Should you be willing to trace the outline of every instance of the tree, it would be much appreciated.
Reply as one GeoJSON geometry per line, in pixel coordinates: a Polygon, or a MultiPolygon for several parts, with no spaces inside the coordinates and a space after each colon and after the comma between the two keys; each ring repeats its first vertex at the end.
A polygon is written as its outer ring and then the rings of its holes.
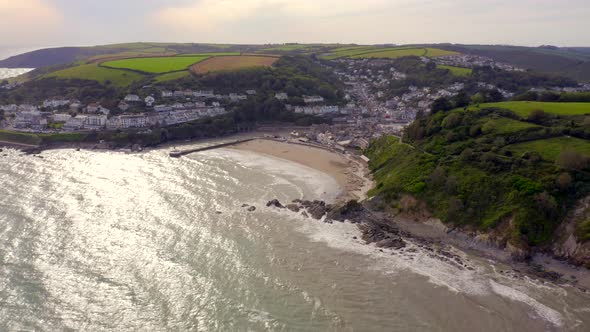
{"type": "Polygon", "coordinates": [[[503,100],[504,98],[502,94],[496,89],[493,89],[492,91],[491,89],[487,95],[487,102],[499,102],[503,100]]]}
{"type": "Polygon", "coordinates": [[[475,94],[477,95],[472,96],[471,100],[473,104],[479,105],[480,104],[485,102],[485,97],[480,93],[475,94]]]}
{"type": "Polygon", "coordinates": [[[564,172],[559,175],[556,180],[556,184],[558,188],[565,191],[566,190],[571,186],[573,180],[569,173],[564,172]]]}
{"type": "Polygon", "coordinates": [[[461,124],[461,122],[462,118],[460,114],[456,112],[453,112],[447,116],[443,121],[443,127],[447,129],[451,129],[456,127],[461,124]]]}
{"type": "Polygon", "coordinates": [[[560,153],[556,161],[557,165],[565,169],[582,170],[588,166],[589,157],[574,151],[565,151],[560,153]]]}
{"type": "Polygon", "coordinates": [[[470,99],[465,90],[461,90],[458,94],[454,99],[454,104],[455,108],[462,108],[468,106],[470,102],[470,99]]]}
{"type": "Polygon", "coordinates": [[[433,102],[432,109],[431,109],[433,114],[442,111],[447,111],[451,110],[453,106],[452,105],[450,101],[446,98],[442,97],[437,99],[433,102]]]}
{"type": "Polygon", "coordinates": [[[451,221],[455,219],[459,219],[460,215],[464,208],[464,206],[463,202],[459,199],[455,197],[451,197],[449,200],[447,212],[447,221],[451,221]]]}
{"type": "Polygon", "coordinates": [[[527,118],[527,120],[535,123],[540,123],[547,118],[547,114],[542,110],[533,110],[529,115],[527,118]]]}
{"type": "Polygon", "coordinates": [[[438,166],[430,175],[428,178],[428,183],[432,186],[436,188],[442,186],[446,181],[446,173],[444,168],[440,166],[438,166]]]}

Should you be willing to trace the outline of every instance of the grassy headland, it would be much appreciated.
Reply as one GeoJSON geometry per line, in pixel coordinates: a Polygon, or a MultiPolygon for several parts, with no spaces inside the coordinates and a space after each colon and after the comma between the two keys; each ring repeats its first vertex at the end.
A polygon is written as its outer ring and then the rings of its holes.
{"type": "MultiPolygon", "coordinates": [[[[521,248],[546,244],[552,237],[553,233],[576,200],[590,193],[590,129],[582,112],[553,109],[555,114],[543,113],[541,117],[533,116],[514,103],[500,103],[436,113],[416,121],[407,129],[403,144],[395,137],[385,137],[374,141],[367,152],[377,185],[371,194],[383,196],[390,207],[408,209],[418,208],[416,202],[403,195],[410,195],[427,203],[428,207],[435,215],[448,224],[480,230],[495,230],[501,233],[502,242],[521,248]]],[[[534,106],[552,111],[552,104],[534,106]]]]}

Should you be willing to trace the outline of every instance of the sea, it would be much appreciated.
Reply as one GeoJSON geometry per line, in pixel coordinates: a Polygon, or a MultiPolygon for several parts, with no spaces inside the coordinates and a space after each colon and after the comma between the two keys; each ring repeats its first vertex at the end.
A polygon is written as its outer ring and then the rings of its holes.
{"type": "MultiPolygon", "coordinates": [[[[6,46],[0,45],[0,60],[2,60],[15,55],[21,54],[38,49],[40,47],[24,46],[6,46]]],[[[0,68],[0,80],[19,76],[35,69],[33,68],[0,68]]]]}
{"type": "Polygon", "coordinates": [[[35,69],[33,68],[0,68],[0,80],[19,76],[26,73],[31,71],[35,69]]]}
{"type": "Polygon", "coordinates": [[[299,198],[333,201],[342,189],[332,177],[307,167],[265,155],[229,149],[210,150],[176,159],[169,158],[170,147],[138,153],[62,150],[45,151],[39,156],[26,155],[11,149],[0,152],[0,331],[552,331],[590,331],[590,296],[572,286],[560,286],[504,273],[506,266],[456,250],[472,269],[462,269],[434,257],[432,253],[410,242],[403,251],[382,251],[361,241],[357,226],[347,223],[329,224],[305,218],[301,214],[266,207],[266,202],[277,197],[283,203],[299,198]],[[256,207],[251,213],[245,205],[256,207]]]}

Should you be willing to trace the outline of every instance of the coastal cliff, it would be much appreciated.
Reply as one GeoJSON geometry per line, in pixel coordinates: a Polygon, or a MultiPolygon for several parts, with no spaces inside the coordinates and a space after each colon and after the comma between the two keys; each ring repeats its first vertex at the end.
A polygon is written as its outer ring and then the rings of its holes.
{"type": "Polygon", "coordinates": [[[587,222],[590,186],[588,129],[583,115],[543,114],[520,115],[509,109],[490,108],[472,109],[465,108],[438,112],[417,120],[407,129],[403,138],[385,137],[373,141],[366,153],[371,160],[370,165],[377,186],[370,192],[370,196],[381,198],[381,209],[414,213],[428,211],[443,222],[450,231],[457,230],[471,235],[475,240],[507,250],[515,260],[527,260],[534,252],[547,252],[579,265],[590,265],[590,244],[586,243],[590,229],[587,222]]]}

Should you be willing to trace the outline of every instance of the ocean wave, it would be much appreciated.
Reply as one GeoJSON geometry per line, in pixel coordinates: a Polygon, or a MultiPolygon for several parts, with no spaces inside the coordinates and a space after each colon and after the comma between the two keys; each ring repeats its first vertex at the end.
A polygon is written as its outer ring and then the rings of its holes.
{"type": "Polygon", "coordinates": [[[5,79],[19,76],[26,73],[31,71],[35,69],[33,68],[0,68],[0,79],[5,79]]]}

